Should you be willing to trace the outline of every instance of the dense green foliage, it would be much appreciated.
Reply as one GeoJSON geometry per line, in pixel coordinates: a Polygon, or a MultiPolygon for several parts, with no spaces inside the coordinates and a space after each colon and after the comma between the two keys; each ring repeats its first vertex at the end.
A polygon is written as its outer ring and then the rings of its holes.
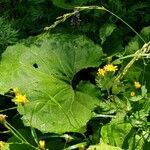
{"type": "Polygon", "coordinates": [[[150,56],[150,15],[149,11],[150,7],[148,0],[132,0],[128,1],[114,0],[14,0],[1,0],[0,3],[0,93],[0,149],[5,150],[70,150],[74,149],[85,150],[119,150],[123,149],[136,150],[149,150],[150,144],[150,83],[149,79],[150,73],[150,64],[149,60],[150,56]]]}

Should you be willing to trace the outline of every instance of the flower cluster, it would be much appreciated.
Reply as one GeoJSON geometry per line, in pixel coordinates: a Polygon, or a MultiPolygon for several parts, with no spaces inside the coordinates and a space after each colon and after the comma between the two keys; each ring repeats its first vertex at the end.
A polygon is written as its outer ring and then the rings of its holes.
{"type": "Polygon", "coordinates": [[[104,75],[108,72],[114,72],[115,73],[118,69],[118,67],[113,65],[114,64],[109,64],[105,65],[103,68],[99,68],[98,70],[98,73],[96,73],[100,76],[106,76],[104,75]]]}
{"type": "Polygon", "coordinates": [[[15,95],[14,101],[17,103],[19,103],[23,105],[27,103],[28,102],[30,101],[27,99],[26,95],[22,95],[18,88],[13,88],[13,92],[15,95]]]}

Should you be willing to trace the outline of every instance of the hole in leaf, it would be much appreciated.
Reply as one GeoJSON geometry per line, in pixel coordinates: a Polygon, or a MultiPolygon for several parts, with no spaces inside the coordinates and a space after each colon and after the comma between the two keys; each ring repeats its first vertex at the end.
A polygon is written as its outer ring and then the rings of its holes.
{"type": "Polygon", "coordinates": [[[75,74],[72,80],[72,85],[73,89],[76,89],[76,87],[82,79],[84,81],[89,81],[93,84],[95,84],[95,77],[97,70],[97,68],[93,68],[91,67],[89,68],[80,70],[80,71],[75,74]]]}
{"type": "Polygon", "coordinates": [[[38,67],[37,63],[34,63],[33,66],[34,68],[38,68],[38,67]]]}

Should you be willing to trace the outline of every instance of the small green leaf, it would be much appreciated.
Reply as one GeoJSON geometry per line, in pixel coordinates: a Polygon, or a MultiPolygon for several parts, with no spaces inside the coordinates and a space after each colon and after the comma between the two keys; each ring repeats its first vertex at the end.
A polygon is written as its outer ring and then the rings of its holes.
{"type": "Polygon", "coordinates": [[[100,39],[102,40],[101,43],[102,44],[106,41],[107,37],[109,37],[112,33],[116,27],[116,25],[114,24],[107,24],[109,23],[105,24],[100,28],[99,33],[100,39]]]}

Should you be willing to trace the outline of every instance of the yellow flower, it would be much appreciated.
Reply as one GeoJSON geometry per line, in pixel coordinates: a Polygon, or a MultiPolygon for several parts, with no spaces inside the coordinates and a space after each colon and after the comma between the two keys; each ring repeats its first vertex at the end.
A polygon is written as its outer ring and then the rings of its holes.
{"type": "Polygon", "coordinates": [[[39,143],[39,148],[43,150],[45,149],[45,141],[44,140],[40,140],[39,143]]]}
{"type": "Polygon", "coordinates": [[[135,81],[134,83],[134,87],[137,89],[141,88],[141,84],[139,82],[135,81]]]}
{"type": "Polygon", "coordinates": [[[114,72],[119,69],[117,68],[119,67],[112,65],[114,64],[109,64],[104,67],[104,69],[107,71],[114,72]]]}
{"type": "Polygon", "coordinates": [[[132,97],[136,95],[135,92],[132,91],[130,94],[131,97],[132,95],[132,97]]]}
{"type": "Polygon", "coordinates": [[[104,76],[106,72],[106,70],[104,69],[99,68],[98,71],[98,75],[104,76]]]}
{"type": "Polygon", "coordinates": [[[2,123],[2,124],[6,121],[6,117],[9,117],[7,115],[1,114],[0,115],[0,123],[2,123]]]}
{"type": "Polygon", "coordinates": [[[18,94],[15,96],[15,102],[20,103],[24,105],[26,103],[30,101],[26,98],[26,95],[18,94]]]}

